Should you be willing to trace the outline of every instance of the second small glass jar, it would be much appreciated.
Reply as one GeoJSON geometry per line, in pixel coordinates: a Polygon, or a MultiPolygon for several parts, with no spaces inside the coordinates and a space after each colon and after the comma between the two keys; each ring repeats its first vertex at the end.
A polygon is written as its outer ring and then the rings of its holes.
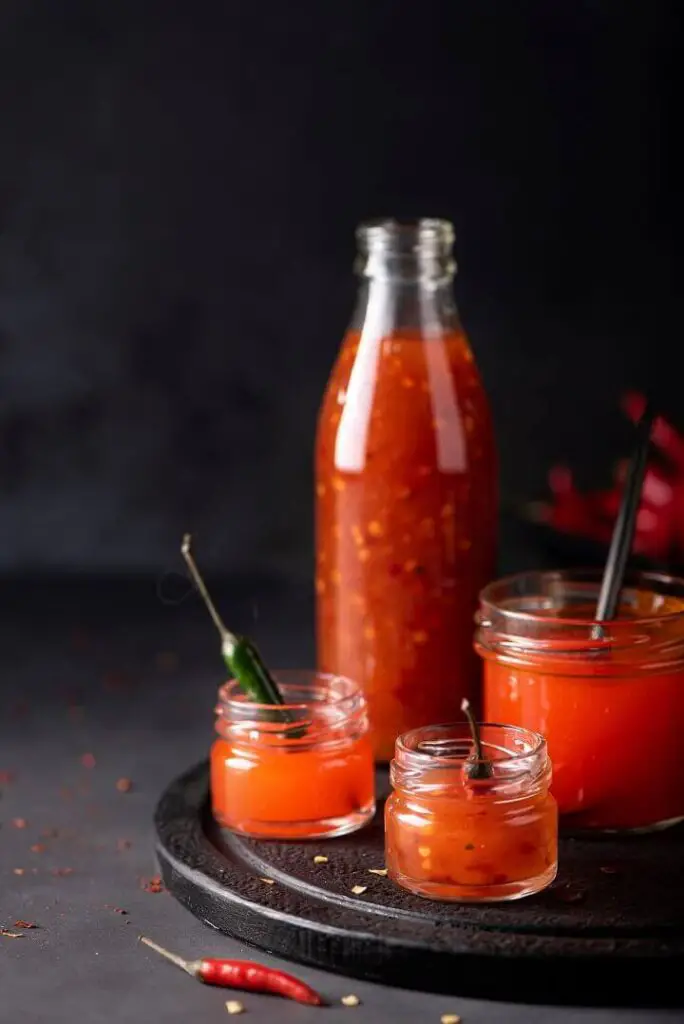
{"type": "Polygon", "coordinates": [[[472,740],[466,724],[432,726],[411,731],[398,738],[390,772],[393,791],[385,806],[386,860],[389,876],[399,885],[419,895],[438,900],[465,902],[503,901],[516,899],[542,890],[554,880],[557,871],[558,821],[556,802],[548,790],[552,772],[544,738],[533,732],[505,725],[482,724],[483,757],[491,764],[491,778],[472,778],[472,740]]]}
{"type": "Polygon", "coordinates": [[[339,836],[359,829],[373,817],[375,807],[373,759],[366,704],[363,694],[355,683],[343,677],[299,670],[278,672],[275,676],[286,703],[278,706],[259,705],[249,701],[234,680],[221,687],[216,708],[218,738],[213,745],[211,755],[211,798],[214,817],[222,826],[255,838],[301,839],[339,836]]]}

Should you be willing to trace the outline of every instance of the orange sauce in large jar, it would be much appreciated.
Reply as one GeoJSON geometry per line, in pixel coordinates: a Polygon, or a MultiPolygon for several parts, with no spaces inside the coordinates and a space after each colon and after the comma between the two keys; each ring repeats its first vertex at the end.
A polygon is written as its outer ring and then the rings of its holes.
{"type": "Polygon", "coordinates": [[[573,831],[651,831],[684,821],[684,760],[681,753],[681,738],[684,733],[684,581],[652,573],[632,573],[626,581],[616,619],[600,624],[594,622],[601,573],[581,570],[522,573],[491,584],[483,591],[475,646],[484,659],[484,693],[487,718],[506,721],[545,735],[554,767],[552,790],[559,806],[562,828],[573,831]]]}
{"type": "Polygon", "coordinates": [[[480,588],[493,576],[497,522],[495,445],[488,403],[466,336],[461,327],[452,300],[451,228],[441,222],[427,221],[412,225],[379,224],[360,229],[360,238],[367,249],[366,278],[356,319],[345,338],[326,391],[319,418],[316,453],[316,579],[319,669],[351,677],[362,686],[369,701],[375,757],[386,762],[392,757],[396,736],[413,728],[458,717],[462,697],[478,702],[478,666],[472,650],[473,617],[480,588]]]}

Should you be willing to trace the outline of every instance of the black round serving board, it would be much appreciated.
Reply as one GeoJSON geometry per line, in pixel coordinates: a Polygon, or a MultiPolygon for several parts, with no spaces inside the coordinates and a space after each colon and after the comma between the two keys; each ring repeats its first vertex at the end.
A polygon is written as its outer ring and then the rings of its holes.
{"type": "MultiPolygon", "coordinates": [[[[680,828],[637,838],[561,839],[559,879],[550,889],[536,896],[506,904],[442,904],[411,895],[368,869],[384,867],[382,805],[371,825],[354,835],[326,841],[281,842],[249,840],[217,828],[208,810],[208,765],[200,764],[172,783],[156,809],[157,853],[166,887],[195,915],[221,932],[287,958],[352,976],[410,988],[496,999],[588,1005],[684,1005],[684,987],[679,976],[684,968],[684,830],[680,828]],[[328,863],[314,864],[315,855],[327,855],[328,863]],[[363,894],[353,895],[353,886],[367,886],[363,894]]],[[[386,772],[378,772],[379,793],[387,792],[386,772]]]]}

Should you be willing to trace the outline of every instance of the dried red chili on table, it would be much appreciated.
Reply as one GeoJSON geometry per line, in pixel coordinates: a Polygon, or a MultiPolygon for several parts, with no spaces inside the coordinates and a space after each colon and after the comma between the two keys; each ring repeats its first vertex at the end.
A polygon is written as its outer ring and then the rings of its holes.
{"type": "Polygon", "coordinates": [[[303,982],[289,974],[262,964],[246,961],[209,958],[193,961],[186,961],[143,936],[139,936],[142,942],[195,978],[207,984],[220,987],[279,995],[307,1005],[323,1005],[324,1001],[319,993],[303,982]]]}

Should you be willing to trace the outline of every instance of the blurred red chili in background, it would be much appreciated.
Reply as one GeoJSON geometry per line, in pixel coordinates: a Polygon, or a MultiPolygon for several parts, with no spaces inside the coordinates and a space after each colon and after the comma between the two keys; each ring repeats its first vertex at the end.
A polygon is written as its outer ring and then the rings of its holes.
{"type": "MultiPolygon", "coordinates": [[[[652,433],[653,453],[649,461],[642,492],[642,499],[637,519],[634,544],[635,553],[658,561],[681,560],[684,556],[684,437],[662,417],[656,417],[652,433]]],[[[620,460],[614,467],[612,488],[584,493],[576,489],[571,470],[564,466],[554,466],[547,475],[552,501],[534,506],[534,517],[558,531],[589,539],[602,544],[609,544],[618,511],[627,461],[620,460]]],[[[645,396],[630,392],[622,398],[622,409],[635,424],[639,419],[645,406],[645,396]]]]}

